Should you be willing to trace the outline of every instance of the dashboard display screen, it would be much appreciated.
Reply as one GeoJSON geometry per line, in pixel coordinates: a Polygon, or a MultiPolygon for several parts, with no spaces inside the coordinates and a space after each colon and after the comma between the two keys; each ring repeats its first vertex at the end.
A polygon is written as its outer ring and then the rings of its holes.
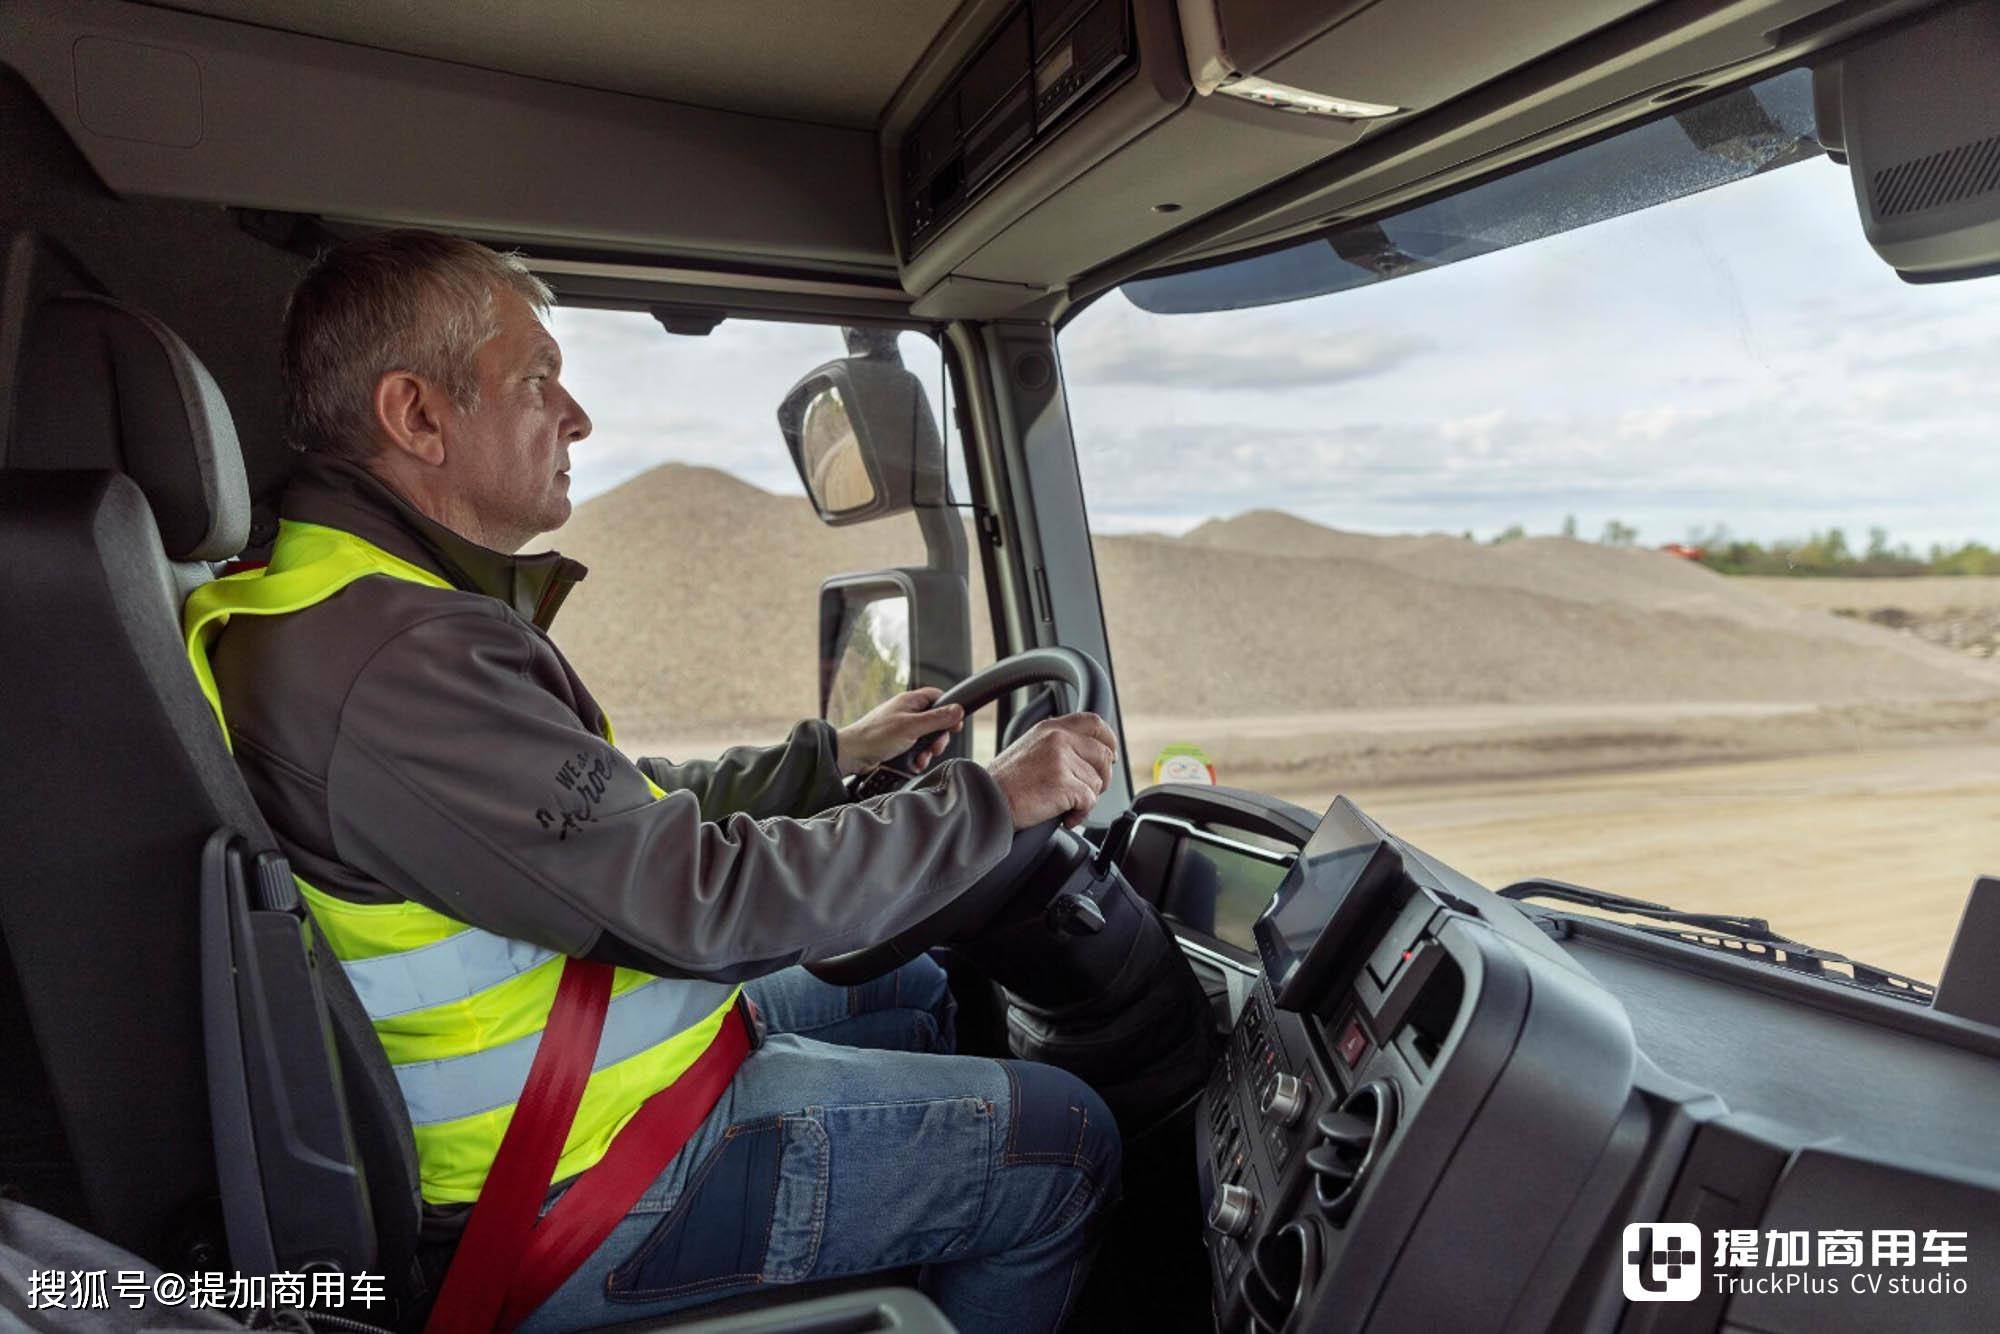
{"type": "Polygon", "coordinates": [[[1400,860],[1392,853],[1385,852],[1386,835],[1343,796],[1334,801],[1254,927],[1260,956],[1274,994],[1283,1005],[1317,946],[1363,885],[1400,860]]]}

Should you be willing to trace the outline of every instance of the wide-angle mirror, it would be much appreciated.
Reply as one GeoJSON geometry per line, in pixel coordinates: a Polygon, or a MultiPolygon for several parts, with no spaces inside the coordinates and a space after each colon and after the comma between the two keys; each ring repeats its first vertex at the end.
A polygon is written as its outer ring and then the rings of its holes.
{"type": "Polygon", "coordinates": [[[794,385],[778,409],[779,424],[798,474],[822,522],[837,526],[863,522],[945,500],[944,462],[939,428],[921,381],[897,360],[873,353],[827,362],[794,385]]]}
{"type": "Polygon", "coordinates": [[[877,492],[866,465],[852,421],[838,385],[828,384],[809,397],[801,413],[800,436],[801,463],[808,492],[821,510],[843,515],[863,508],[874,502],[877,492]]]}
{"type": "Polygon", "coordinates": [[[910,601],[905,594],[855,588],[856,597],[842,598],[833,649],[823,673],[821,714],[836,727],[848,724],[889,698],[911,687],[910,601]]]}

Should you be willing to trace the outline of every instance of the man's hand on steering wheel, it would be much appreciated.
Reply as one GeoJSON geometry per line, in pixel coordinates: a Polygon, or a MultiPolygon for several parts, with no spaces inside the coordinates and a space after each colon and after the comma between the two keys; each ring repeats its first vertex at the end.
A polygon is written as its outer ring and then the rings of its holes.
{"type": "MultiPolygon", "coordinates": [[[[950,727],[963,726],[963,715],[947,716],[945,709],[960,706],[973,713],[1013,690],[1046,682],[1061,683],[1072,693],[1074,713],[1038,724],[987,766],[1007,802],[1014,831],[1007,853],[973,883],[889,938],[839,954],[808,959],[805,966],[821,980],[845,987],[880,976],[930,948],[978,929],[1016,895],[1028,889],[1055,841],[1069,841],[1072,853],[1083,845],[1058,826],[1081,824],[1107,786],[1115,760],[1115,733],[1093,712],[1113,699],[1109,679],[1103,668],[1083,652],[1063,646],[1046,646],[1011,655],[969,676],[941,696],[919,691],[895,699],[854,725],[858,728],[883,715],[903,715],[891,726],[913,729],[900,734],[919,742],[951,717],[950,727]]],[[[896,774],[903,761],[900,754],[863,780],[858,800],[898,789],[877,781],[896,774]]],[[[866,751],[851,752],[842,735],[842,765],[866,751]]],[[[911,787],[921,780],[908,777],[900,786],[911,787]]],[[[935,741],[921,747],[931,753],[935,741]]]]}
{"type": "Polygon", "coordinates": [[[843,777],[863,773],[904,755],[916,742],[933,733],[939,734],[931,744],[898,766],[912,773],[922,771],[948,746],[950,735],[963,729],[966,711],[957,704],[932,707],[943,692],[938,687],[923,687],[893,696],[838,732],[838,766],[843,777]]]}
{"type": "Polygon", "coordinates": [[[1015,830],[1024,830],[1059,816],[1070,829],[1081,825],[1110,780],[1116,755],[1116,737],[1106,723],[1094,713],[1074,713],[1040,722],[994,758],[988,769],[1007,798],[1015,830]]]}

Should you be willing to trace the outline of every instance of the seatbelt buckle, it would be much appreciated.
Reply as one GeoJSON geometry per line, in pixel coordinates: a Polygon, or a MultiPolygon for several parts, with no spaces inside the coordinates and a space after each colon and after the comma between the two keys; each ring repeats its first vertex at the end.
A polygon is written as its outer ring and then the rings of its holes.
{"type": "Polygon", "coordinates": [[[762,1015],[748,995],[739,992],[738,1003],[734,1008],[739,1016],[745,1031],[748,1049],[753,1052],[763,1045],[766,1035],[766,1031],[762,1015]]]}

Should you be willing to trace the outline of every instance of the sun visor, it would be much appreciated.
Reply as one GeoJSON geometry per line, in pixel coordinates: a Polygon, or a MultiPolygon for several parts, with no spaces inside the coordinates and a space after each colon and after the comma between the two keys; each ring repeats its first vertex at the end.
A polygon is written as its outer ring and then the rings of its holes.
{"type": "MultiPolygon", "coordinates": [[[[1910,282],[1948,281],[2000,272],[2000,4],[1974,3],[1950,9],[1851,53],[1817,71],[1820,114],[1838,108],[1837,149],[1847,156],[1866,237],[1880,256],[1910,282]]],[[[1835,148],[1834,136],[1822,129],[1823,139],[1835,148]]]]}

